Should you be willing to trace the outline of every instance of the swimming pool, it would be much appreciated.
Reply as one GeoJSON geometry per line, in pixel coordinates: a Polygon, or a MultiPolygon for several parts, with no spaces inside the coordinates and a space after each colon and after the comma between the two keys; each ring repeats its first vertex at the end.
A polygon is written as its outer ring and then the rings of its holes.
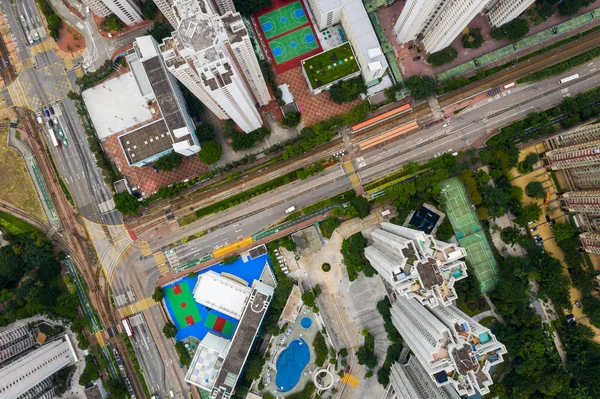
{"type": "Polygon", "coordinates": [[[301,320],[300,325],[301,323],[302,328],[307,329],[308,329],[311,327],[312,323],[312,321],[310,317],[303,317],[301,320]]]}
{"type": "Polygon", "coordinates": [[[304,369],[309,362],[310,358],[310,353],[307,343],[302,339],[298,339],[291,342],[289,346],[284,350],[282,351],[277,360],[276,366],[277,372],[275,382],[280,392],[287,392],[294,388],[298,382],[304,369]]]}

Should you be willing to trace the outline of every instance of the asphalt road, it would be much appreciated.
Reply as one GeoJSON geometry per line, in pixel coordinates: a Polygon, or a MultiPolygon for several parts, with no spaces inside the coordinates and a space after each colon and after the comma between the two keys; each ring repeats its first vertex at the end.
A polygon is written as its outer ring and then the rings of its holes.
{"type": "MultiPolygon", "coordinates": [[[[466,148],[489,130],[497,128],[524,117],[531,112],[549,107],[561,101],[564,96],[577,94],[600,84],[600,75],[597,70],[600,61],[596,61],[563,75],[578,74],[586,79],[572,85],[559,86],[558,77],[534,84],[520,85],[515,89],[503,92],[449,122],[447,129],[440,126],[421,131],[406,138],[389,144],[383,148],[366,153],[363,158],[354,161],[354,166],[363,183],[374,180],[399,168],[406,162],[424,160],[445,152],[453,152],[466,148]]],[[[150,245],[155,250],[164,248],[169,244],[202,230],[222,226],[200,238],[188,242],[175,248],[174,264],[179,264],[201,256],[256,232],[284,217],[286,208],[292,205],[300,208],[349,189],[351,185],[348,179],[340,179],[343,173],[339,165],[328,169],[321,175],[277,189],[243,204],[203,219],[167,235],[150,240],[150,245]]]]}

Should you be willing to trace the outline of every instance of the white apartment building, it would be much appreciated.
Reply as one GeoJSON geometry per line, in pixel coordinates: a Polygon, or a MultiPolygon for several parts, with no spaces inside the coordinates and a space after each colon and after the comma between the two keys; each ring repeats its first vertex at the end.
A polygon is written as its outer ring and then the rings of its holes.
{"type": "Polygon", "coordinates": [[[193,93],[220,119],[232,119],[244,132],[249,132],[262,126],[262,121],[255,104],[262,105],[268,104],[271,98],[247,32],[240,15],[229,13],[219,16],[212,12],[205,3],[194,0],[174,0],[173,5],[179,22],[177,30],[171,38],[165,39],[160,47],[162,55],[171,73],[193,93]]]}
{"type": "Polygon", "coordinates": [[[89,7],[93,13],[103,18],[108,16],[112,13],[111,11],[106,5],[103,0],[82,0],[84,4],[85,5],[89,7]]]}
{"type": "Polygon", "coordinates": [[[492,383],[490,369],[503,361],[502,356],[506,352],[506,348],[496,338],[491,331],[469,317],[453,305],[448,306],[428,307],[422,306],[417,300],[399,296],[391,309],[392,322],[425,370],[438,387],[451,385],[459,395],[473,395],[478,392],[482,395],[489,393],[489,388],[492,383]]]}
{"type": "MultiPolygon", "coordinates": [[[[143,21],[143,16],[142,11],[139,5],[136,1],[132,0],[101,0],[107,8],[119,18],[125,24],[130,26],[143,21]]],[[[92,0],[94,3],[98,0],[92,0]]],[[[110,14],[104,15],[106,16],[110,14]]]]}
{"type": "MultiPolygon", "coordinates": [[[[387,71],[388,63],[382,51],[376,34],[367,13],[362,0],[308,0],[314,18],[321,31],[333,25],[341,24],[348,41],[352,46],[361,70],[362,76],[367,85],[383,77],[387,71]]],[[[381,90],[387,88],[382,86],[381,90]]]]}
{"type": "Polygon", "coordinates": [[[224,15],[228,13],[228,12],[235,13],[237,12],[234,5],[233,0],[208,0],[215,11],[220,15],[224,15]]]}
{"type": "Polygon", "coordinates": [[[398,363],[394,363],[391,368],[390,377],[390,389],[394,399],[460,399],[460,397],[452,387],[448,386],[438,387],[417,359],[412,355],[406,364],[402,365],[398,363]]]}
{"type": "Polygon", "coordinates": [[[173,6],[173,0],[154,0],[154,3],[165,17],[171,26],[175,29],[177,29],[179,22],[176,12],[173,6]]]}
{"type": "Polygon", "coordinates": [[[433,307],[440,305],[447,306],[458,298],[454,287],[455,281],[467,277],[467,267],[464,261],[466,257],[466,249],[439,241],[424,232],[385,222],[370,234],[372,244],[365,249],[365,256],[380,275],[387,282],[401,295],[418,300],[421,304],[433,307]]]}
{"type": "Polygon", "coordinates": [[[492,0],[497,2],[487,6],[490,7],[487,15],[491,26],[496,27],[500,26],[516,18],[524,12],[529,6],[535,2],[535,0],[492,0]]]}

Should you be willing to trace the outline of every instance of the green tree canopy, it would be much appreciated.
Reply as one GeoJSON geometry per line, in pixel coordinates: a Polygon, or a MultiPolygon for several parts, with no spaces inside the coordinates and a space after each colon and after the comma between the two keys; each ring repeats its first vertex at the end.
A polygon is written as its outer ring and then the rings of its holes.
{"type": "Polygon", "coordinates": [[[462,40],[462,44],[463,48],[479,48],[484,44],[484,39],[481,33],[481,29],[470,29],[468,34],[463,35],[462,40]]]}
{"type": "Polygon", "coordinates": [[[248,16],[262,9],[270,7],[273,5],[272,0],[234,0],[235,9],[243,15],[248,16]]]}
{"type": "Polygon", "coordinates": [[[538,203],[534,203],[522,208],[521,212],[515,220],[516,223],[522,226],[527,226],[530,221],[536,221],[540,218],[542,214],[542,210],[538,203]]]}
{"type": "Polygon", "coordinates": [[[344,80],[335,84],[329,88],[330,97],[335,103],[340,104],[353,101],[358,97],[360,93],[364,93],[368,90],[361,76],[355,78],[347,80],[344,80]]]}
{"type": "Polygon", "coordinates": [[[110,378],[104,385],[110,395],[112,399],[126,399],[128,396],[128,391],[126,386],[121,379],[116,379],[110,378]]]}
{"type": "Polygon", "coordinates": [[[174,324],[169,322],[164,325],[163,330],[164,335],[168,338],[173,338],[176,336],[177,332],[177,328],[174,324]]]}
{"type": "Polygon", "coordinates": [[[300,122],[301,120],[301,116],[300,112],[291,112],[284,116],[284,117],[281,123],[282,126],[290,128],[293,127],[297,126],[300,122]]]}
{"type": "Polygon", "coordinates": [[[122,31],[123,27],[123,25],[119,18],[114,14],[110,14],[109,16],[104,19],[102,23],[103,25],[106,29],[118,32],[122,31]]]}
{"type": "Polygon", "coordinates": [[[182,156],[178,153],[173,151],[159,158],[155,163],[155,167],[159,170],[166,171],[170,171],[177,168],[181,165],[182,161],[182,156]]]}
{"type": "Polygon", "coordinates": [[[220,160],[222,153],[222,148],[220,143],[216,141],[212,140],[210,141],[206,141],[201,144],[201,148],[199,153],[199,157],[202,162],[209,165],[213,164],[220,160]]]}
{"type": "Polygon", "coordinates": [[[351,206],[355,208],[357,212],[357,216],[361,219],[363,219],[369,216],[371,210],[371,206],[368,200],[361,196],[359,197],[354,197],[350,202],[351,206]]]}
{"type": "Polygon", "coordinates": [[[196,129],[196,135],[198,139],[201,143],[209,141],[213,141],[217,139],[216,138],[214,131],[214,127],[212,124],[204,122],[199,125],[196,129]]]}
{"type": "MultiPolygon", "coordinates": [[[[145,34],[150,35],[159,43],[160,43],[167,37],[171,36],[172,32],[172,28],[166,23],[159,22],[155,22],[152,26],[145,34]]],[[[189,112],[189,105],[188,110],[189,112]]]]}
{"type": "Polygon", "coordinates": [[[152,295],[153,300],[157,302],[159,302],[163,300],[165,296],[164,293],[164,292],[160,286],[159,287],[155,287],[155,289],[152,295]]]}
{"type": "Polygon", "coordinates": [[[140,208],[140,204],[135,196],[127,192],[120,193],[116,193],[114,197],[115,207],[121,214],[126,215],[130,215],[137,214],[140,208]]]}
{"type": "Polygon", "coordinates": [[[418,75],[414,75],[405,80],[405,84],[410,91],[412,96],[417,100],[422,100],[427,98],[435,93],[436,87],[436,83],[434,79],[430,76],[418,75]]]}
{"type": "Polygon", "coordinates": [[[527,20],[523,18],[517,18],[502,26],[502,27],[507,37],[510,41],[516,41],[526,36],[529,31],[529,24],[527,20]]]}
{"type": "Polygon", "coordinates": [[[427,59],[427,62],[434,66],[440,66],[452,62],[457,57],[458,53],[456,49],[451,46],[449,46],[441,50],[430,54],[427,59]]]}
{"type": "Polygon", "coordinates": [[[507,227],[503,229],[502,229],[500,234],[502,241],[506,243],[507,244],[511,244],[511,245],[520,243],[525,237],[518,228],[511,227],[507,227]]]}
{"type": "Polygon", "coordinates": [[[312,291],[308,291],[302,294],[302,300],[305,305],[312,308],[313,307],[316,305],[316,299],[315,295],[312,291]]]}
{"type": "Polygon", "coordinates": [[[574,226],[569,223],[554,223],[552,232],[557,242],[560,242],[571,238],[575,236],[576,230],[574,226]]]}
{"type": "Polygon", "coordinates": [[[540,199],[544,198],[546,193],[544,188],[541,182],[535,181],[531,181],[533,182],[528,183],[525,188],[525,192],[528,197],[540,199]]]}
{"type": "Polygon", "coordinates": [[[158,8],[154,2],[153,0],[146,0],[144,4],[143,10],[143,14],[145,19],[151,20],[155,18],[158,10],[158,8]]]}

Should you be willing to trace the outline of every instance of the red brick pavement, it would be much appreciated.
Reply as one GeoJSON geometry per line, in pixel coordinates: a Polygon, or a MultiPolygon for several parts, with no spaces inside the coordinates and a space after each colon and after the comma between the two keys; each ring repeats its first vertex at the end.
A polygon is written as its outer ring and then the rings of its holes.
{"type": "Polygon", "coordinates": [[[194,178],[210,170],[208,166],[202,163],[197,156],[192,156],[184,159],[182,165],[178,168],[170,172],[164,171],[154,172],[153,167],[146,167],[142,168],[128,165],[124,154],[115,134],[106,138],[102,145],[110,160],[115,163],[121,172],[127,179],[131,187],[140,186],[140,190],[147,195],[151,194],[159,188],[182,180],[194,178]]]}
{"type": "Polygon", "coordinates": [[[352,102],[343,104],[337,104],[329,99],[329,95],[326,91],[315,96],[310,90],[300,66],[283,73],[276,76],[278,84],[288,83],[288,84],[303,117],[303,122],[305,126],[311,125],[317,122],[328,119],[334,116],[347,112],[357,105],[362,101],[360,98],[352,102]]]}

